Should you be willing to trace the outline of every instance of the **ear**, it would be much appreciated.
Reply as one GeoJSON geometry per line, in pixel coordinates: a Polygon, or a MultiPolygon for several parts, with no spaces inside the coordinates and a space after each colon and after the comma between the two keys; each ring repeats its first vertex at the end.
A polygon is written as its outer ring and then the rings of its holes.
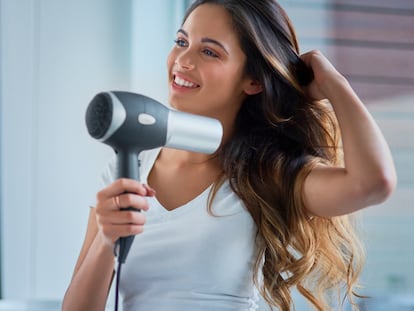
{"type": "Polygon", "coordinates": [[[259,81],[250,79],[247,79],[245,82],[244,89],[243,89],[246,94],[249,95],[254,95],[259,93],[262,92],[263,88],[261,83],[259,81]]]}

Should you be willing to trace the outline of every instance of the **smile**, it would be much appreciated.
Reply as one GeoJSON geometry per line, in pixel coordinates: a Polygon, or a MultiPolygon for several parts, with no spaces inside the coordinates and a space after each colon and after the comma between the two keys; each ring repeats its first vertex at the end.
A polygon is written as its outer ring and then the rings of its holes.
{"type": "Polygon", "coordinates": [[[188,81],[176,76],[174,76],[174,83],[179,86],[181,87],[192,88],[196,88],[200,86],[196,84],[189,81],[188,81]]]}

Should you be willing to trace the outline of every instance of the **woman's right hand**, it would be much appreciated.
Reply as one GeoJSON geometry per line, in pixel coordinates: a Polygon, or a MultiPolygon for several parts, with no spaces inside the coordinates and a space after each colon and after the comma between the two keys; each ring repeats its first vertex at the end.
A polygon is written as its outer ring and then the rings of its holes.
{"type": "Polygon", "coordinates": [[[155,191],[148,186],[132,179],[121,178],[111,184],[97,193],[96,216],[96,220],[98,227],[98,234],[102,237],[104,242],[112,247],[119,238],[141,233],[146,220],[144,213],[130,210],[120,210],[123,208],[131,207],[136,209],[145,211],[149,208],[146,197],[155,195],[155,191]]]}

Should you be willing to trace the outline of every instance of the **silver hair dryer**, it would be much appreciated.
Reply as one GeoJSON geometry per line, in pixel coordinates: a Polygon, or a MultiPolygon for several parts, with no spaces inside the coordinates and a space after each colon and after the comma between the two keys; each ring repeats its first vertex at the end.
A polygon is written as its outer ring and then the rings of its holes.
{"type": "MultiPolygon", "coordinates": [[[[86,123],[89,134],[94,138],[112,147],[117,155],[117,177],[134,179],[139,181],[139,165],[138,156],[141,151],[163,146],[209,154],[214,153],[220,145],[222,137],[222,125],[218,120],[197,115],[172,110],[153,99],[140,94],[118,91],[98,93],[91,101],[86,112],[86,123]]],[[[135,236],[129,236],[118,240],[117,245],[118,261],[124,263],[135,236]]]]}

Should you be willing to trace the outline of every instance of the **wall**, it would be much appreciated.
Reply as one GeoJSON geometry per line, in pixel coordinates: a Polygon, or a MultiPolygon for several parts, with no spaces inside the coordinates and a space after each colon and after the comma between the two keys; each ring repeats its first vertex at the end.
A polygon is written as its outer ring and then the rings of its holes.
{"type": "Polygon", "coordinates": [[[359,95],[367,102],[393,97],[412,94],[414,86],[414,65],[412,61],[414,54],[414,2],[403,0],[390,1],[384,0],[315,0],[311,2],[307,0],[279,1],[290,14],[297,28],[303,52],[310,49],[320,49],[333,61],[338,69],[348,78],[359,95]],[[322,23],[319,19],[319,16],[325,16],[322,23]]]}
{"type": "Polygon", "coordinates": [[[130,1],[99,0],[81,1],[28,0],[24,1],[2,0],[0,4],[1,56],[1,155],[2,269],[3,297],[9,299],[60,299],[70,279],[72,270],[82,242],[88,213],[88,206],[94,198],[97,179],[111,152],[107,147],[94,141],[88,136],[84,122],[84,112],[91,98],[99,91],[111,89],[130,89],[130,1]]]}
{"type": "Polygon", "coordinates": [[[155,99],[163,103],[167,102],[167,80],[166,61],[168,53],[173,45],[176,34],[181,22],[188,1],[182,0],[169,1],[165,0],[147,1],[139,0],[132,2],[131,47],[131,90],[135,92],[142,93],[155,99]]]}
{"type": "MultiPolygon", "coordinates": [[[[3,296],[3,292],[2,279],[3,279],[2,272],[2,257],[3,259],[2,250],[2,244],[3,246],[2,238],[2,234],[1,225],[0,227],[0,298],[1,300],[3,296]]],[[[2,211],[1,207],[2,197],[2,180],[0,177],[0,224],[2,224],[2,211]]],[[[2,146],[1,131],[1,127],[0,130],[0,174],[1,176],[2,168],[2,146]]],[[[3,58],[2,57],[2,42],[3,42],[2,38],[1,23],[0,24],[0,60],[3,58]]],[[[2,118],[2,99],[0,95],[0,121],[2,118]]],[[[2,75],[0,74],[0,90],[0,94],[2,94],[2,82],[1,84],[2,75]]],[[[1,74],[2,70],[2,62],[0,61],[0,68],[0,72],[1,74]]],[[[2,14],[2,8],[0,4],[0,18],[2,14]]]]}
{"type": "MultiPolygon", "coordinates": [[[[396,164],[398,176],[398,184],[395,193],[388,201],[381,205],[363,212],[364,231],[367,249],[367,263],[364,273],[364,279],[368,292],[377,296],[403,302],[408,306],[414,307],[414,269],[413,265],[414,259],[414,234],[413,230],[414,216],[413,202],[414,196],[414,141],[412,137],[414,132],[414,91],[409,95],[389,98],[371,103],[368,108],[374,116],[390,145],[396,164]]],[[[389,308],[389,310],[397,310],[397,308],[389,308]]]]}

